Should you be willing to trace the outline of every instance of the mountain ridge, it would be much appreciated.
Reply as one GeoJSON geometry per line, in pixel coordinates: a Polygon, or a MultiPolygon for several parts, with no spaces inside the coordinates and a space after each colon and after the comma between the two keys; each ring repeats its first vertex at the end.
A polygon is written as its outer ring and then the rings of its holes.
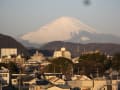
{"type": "Polygon", "coordinates": [[[76,43],[69,42],[57,41],[53,41],[55,42],[50,42],[41,47],[40,50],[47,50],[51,52],[53,53],[51,54],[52,56],[54,51],[56,50],[60,50],[61,47],[64,47],[71,52],[73,57],[79,56],[83,51],[84,53],[84,49],[87,53],[87,51],[91,51],[100,50],[100,52],[107,54],[112,55],[116,53],[120,53],[120,44],[108,43],[90,43],[86,44],[76,43]]]}
{"type": "MultiPolygon", "coordinates": [[[[29,54],[27,48],[24,46],[19,42],[12,37],[8,35],[0,34],[0,49],[3,48],[17,48],[18,50],[17,49],[18,54],[24,54],[25,56],[29,56],[29,54]]],[[[1,52],[0,51],[0,53],[1,53],[1,52]]]]}

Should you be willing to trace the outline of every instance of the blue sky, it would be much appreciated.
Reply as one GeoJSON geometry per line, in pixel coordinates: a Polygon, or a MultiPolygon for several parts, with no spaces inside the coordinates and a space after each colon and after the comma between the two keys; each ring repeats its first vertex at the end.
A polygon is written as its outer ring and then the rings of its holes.
{"type": "Polygon", "coordinates": [[[81,21],[87,24],[92,27],[93,27],[99,32],[112,34],[120,36],[120,0],[90,0],[92,4],[88,5],[83,4],[83,0],[0,0],[0,33],[7,34],[13,36],[18,36],[31,31],[35,31],[41,27],[42,26],[58,18],[63,16],[67,16],[77,18],[81,21]]]}

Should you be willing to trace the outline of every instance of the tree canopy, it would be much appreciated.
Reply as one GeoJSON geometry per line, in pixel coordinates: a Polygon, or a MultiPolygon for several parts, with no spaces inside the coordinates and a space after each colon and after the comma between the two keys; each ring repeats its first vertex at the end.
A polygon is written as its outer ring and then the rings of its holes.
{"type": "Polygon", "coordinates": [[[120,53],[116,53],[113,57],[112,62],[112,68],[116,70],[120,70],[120,53]]]}
{"type": "Polygon", "coordinates": [[[60,58],[56,58],[52,60],[51,59],[51,64],[48,65],[45,69],[46,72],[48,72],[61,73],[66,74],[71,73],[72,67],[73,69],[73,64],[71,60],[68,59],[63,57],[58,57],[60,58]]]}
{"type": "Polygon", "coordinates": [[[8,69],[10,69],[8,70],[12,73],[19,73],[19,69],[16,63],[12,62],[8,62],[10,63],[0,63],[0,67],[2,67],[2,66],[8,69]]]}

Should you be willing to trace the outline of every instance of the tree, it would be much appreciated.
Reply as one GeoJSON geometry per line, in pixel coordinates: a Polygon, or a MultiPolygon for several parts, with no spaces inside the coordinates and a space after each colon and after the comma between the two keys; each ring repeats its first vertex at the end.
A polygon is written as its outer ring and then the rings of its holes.
{"type": "Polygon", "coordinates": [[[9,63],[0,63],[0,67],[2,67],[2,66],[6,68],[8,68],[11,73],[19,73],[19,69],[16,63],[10,61],[9,63]]]}
{"type": "Polygon", "coordinates": [[[54,73],[52,72],[59,73],[63,73],[65,75],[70,75],[68,74],[72,73],[73,65],[72,61],[68,59],[63,57],[58,57],[60,58],[56,58],[52,60],[51,59],[51,64],[49,64],[45,69],[45,71],[49,72],[47,71],[54,73]]]}
{"type": "Polygon", "coordinates": [[[108,59],[109,60],[105,60],[104,63],[105,70],[107,70],[111,68],[112,66],[112,60],[108,59]]]}
{"type": "Polygon", "coordinates": [[[7,68],[9,66],[5,63],[0,63],[0,68],[3,67],[7,68]]]}
{"type": "Polygon", "coordinates": [[[77,73],[79,70],[79,74],[83,74],[88,75],[92,73],[94,74],[94,75],[98,73],[99,75],[103,75],[103,74],[106,69],[107,68],[109,68],[110,63],[108,63],[107,56],[103,54],[99,53],[95,53],[91,54],[85,54],[81,55],[79,59],[79,64],[75,67],[74,71],[75,69],[75,74],[77,70],[77,73]],[[106,66],[107,64],[107,67],[106,66]]]}
{"type": "Polygon", "coordinates": [[[113,57],[112,62],[112,68],[116,70],[120,70],[120,53],[116,53],[113,57]]]}
{"type": "Polygon", "coordinates": [[[8,68],[11,73],[19,73],[19,69],[16,63],[10,61],[8,64],[8,68]]]}
{"type": "Polygon", "coordinates": [[[99,53],[95,53],[91,54],[85,54],[81,55],[79,61],[84,60],[91,60],[96,61],[100,63],[104,63],[105,59],[106,61],[107,59],[106,55],[99,53]]]}
{"type": "Polygon", "coordinates": [[[95,61],[91,60],[83,60],[78,63],[74,65],[74,73],[77,74],[90,76],[88,75],[93,74],[95,77],[97,75],[97,71],[98,69],[98,73],[101,77],[103,75],[104,69],[104,65],[95,61]]]}

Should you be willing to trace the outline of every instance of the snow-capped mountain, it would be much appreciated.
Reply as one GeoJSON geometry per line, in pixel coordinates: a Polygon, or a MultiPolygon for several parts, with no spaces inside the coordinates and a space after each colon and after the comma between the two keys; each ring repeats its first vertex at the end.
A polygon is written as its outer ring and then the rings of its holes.
{"type": "Polygon", "coordinates": [[[21,37],[22,40],[26,40],[31,43],[42,44],[53,41],[64,41],[75,42],[86,43],[101,42],[118,43],[120,43],[120,37],[115,37],[117,36],[103,34],[99,33],[93,28],[83,23],[79,20],[75,18],[69,17],[61,17],[41,27],[37,30],[32,32],[29,32],[25,34],[22,36],[21,37]]]}
{"type": "Polygon", "coordinates": [[[72,39],[72,37],[75,37],[73,36],[80,33],[78,32],[85,31],[91,33],[95,33],[96,31],[92,28],[85,24],[84,24],[77,19],[69,17],[62,17],[60,18],[59,18],[54,21],[53,21],[50,23],[42,27],[36,31],[30,32],[26,34],[21,37],[23,40],[27,40],[32,43],[44,43],[54,41],[64,41],[72,39]]]}

